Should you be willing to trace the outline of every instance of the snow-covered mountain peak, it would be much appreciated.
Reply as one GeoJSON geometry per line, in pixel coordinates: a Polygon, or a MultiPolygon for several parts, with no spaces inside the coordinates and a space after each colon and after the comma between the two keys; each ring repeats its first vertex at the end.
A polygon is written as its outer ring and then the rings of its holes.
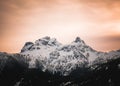
{"type": "Polygon", "coordinates": [[[67,45],[72,46],[83,48],[81,47],[89,46],[87,45],[86,44],[80,37],[76,37],[74,41],[67,45]]]}
{"type": "Polygon", "coordinates": [[[47,46],[45,45],[54,46],[58,46],[62,44],[58,42],[55,38],[51,38],[47,36],[45,37],[44,37],[40,39],[39,38],[36,42],[35,40],[35,45],[40,46],[38,45],[47,46]]]}
{"type": "MultiPolygon", "coordinates": [[[[85,42],[78,37],[72,43],[65,45],[62,44],[58,42],[55,38],[51,38],[47,36],[45,37],[44,37],[35,41],[35,43],[29,42],[27,42],[24,46],[21,51],[21,54],[27,56],[27,58],[32,59],[29,62],[29,67],[31,68],[36,67],[36,64],[40,64],[42,70],[48,70],[54,73],[55,72],[60,72],[65,75],[69,74],[71,71],[77,67],[81,67],[90,65],[95,63],[98,62],[102,61],[102,63],[104,59],[104,62],[106,58],[104,57],[109,57],[111,56],[107,54],[109,53],[99,52],[93,49],[89,46],[85,44],[85,42]]],[[[116,56],[116,53],[113,55],[116,56]]],[[[118,56],[118,53],[117,54],[118,56]]],[[[38,65],[37,66],[38,68],[38,65]]]]}
{"type": "Polygon", "coordinates": [[[38,50],[38,51],[44,48],[45,49],[55,48],[61,46],[61,42],[60,44],[55,38],[51,38],[47,36],[45,37],[44,37],[35,41],[35,43],[30,42],[26,42],[24,46],[21,50],[21,53],[24,53],[25,52],[38,50]]]}

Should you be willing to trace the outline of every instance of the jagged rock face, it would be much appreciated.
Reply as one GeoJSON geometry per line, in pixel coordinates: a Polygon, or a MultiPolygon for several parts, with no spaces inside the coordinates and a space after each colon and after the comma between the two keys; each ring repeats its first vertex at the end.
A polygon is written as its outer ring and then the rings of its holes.
{"type": "Polygon", "coordinates": [[[31,42],[26,42],[23,48],[22,50],[21,48],[21,52],[25,52],[26,51],[31,50],[31,49],[34,44],[31,42]]]}
{"type": "Polygon", "coordinates": [[[37,46],[41,46],[39,45],[44,46],[44,45],[47,46],[45,45],[54,46],[59,46],[61,44],[58,42],[57,41],[55,38],[51,39],[49,38],[51,37],[47,37],[47,36],[43,38],[36,41],[35,42],[36,47],[37,46]]]}

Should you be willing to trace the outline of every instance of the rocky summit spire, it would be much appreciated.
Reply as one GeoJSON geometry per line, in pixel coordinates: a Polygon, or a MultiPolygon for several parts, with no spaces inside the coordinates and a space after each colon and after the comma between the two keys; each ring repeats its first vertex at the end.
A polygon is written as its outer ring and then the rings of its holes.
{"type": "Polygon", "coordinates": [[[75,41],[73,42],[77,43],[81,43],[85,44],[86,43],[82,40],[81,39],[80,37],[76,37],[75,41]]]}
{"type": "Polygon", "coordinates": [[[80,37],[76,37],[75,42],[81,42],[81,41],[80,37]]]}

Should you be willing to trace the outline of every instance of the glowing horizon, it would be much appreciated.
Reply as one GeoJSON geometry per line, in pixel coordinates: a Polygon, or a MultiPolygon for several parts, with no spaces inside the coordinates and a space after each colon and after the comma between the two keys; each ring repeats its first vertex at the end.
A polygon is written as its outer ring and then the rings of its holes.
{"type": "Polygon", "coordinates": [[[119,12],[120,6],[120,2],[115,0],[90,0],[92,1],[86,0],[45,0],[47,1],[41,0],[29,0],[29,2],[25,0],[16,0],[18,1],[10,0],[1,0],[0,3],[0,20],[1,18],[0,25],[0,39],[1,37],[0,51],[7,52],[11,53],[20,52],[20,50],[27,41],[31,41],[33,42],[36,40],[45,36],[55,37],[58,41],[64,44],[68,44],[71,42],[78,36],[94,49],[101,51],[108,51],[118,49],[120,49],[120,15],[120,10],[119,12]]]}

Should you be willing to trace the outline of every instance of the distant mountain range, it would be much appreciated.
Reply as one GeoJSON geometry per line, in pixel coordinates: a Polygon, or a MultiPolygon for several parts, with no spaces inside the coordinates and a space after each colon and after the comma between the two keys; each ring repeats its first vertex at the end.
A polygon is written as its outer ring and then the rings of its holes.
{"type": "Polygon", "coordinates": [[[89,46],[82,40],[78,37],[71,43],[67,45],[64,45],[58,42],[55,38],[51,38],[46,36],[46,37],[36,40],[35,43],[30,42],[26,42],[22,49],[20,53],[14,54],[10,54],[2,52],[0,54],[0,86],[120,86],[120,50],[113,51],[107,52],[99,52],[95,50],[89,46]]]}

